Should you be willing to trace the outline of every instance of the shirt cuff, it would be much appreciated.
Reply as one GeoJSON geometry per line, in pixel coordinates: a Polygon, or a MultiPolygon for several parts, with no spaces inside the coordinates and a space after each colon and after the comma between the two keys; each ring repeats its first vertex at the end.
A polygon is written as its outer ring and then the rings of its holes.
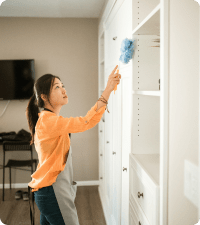
{"type": "Polygon", "coordinates": [[[98,111],[96,111],[97,107],[97,101],[94,106],[91,108],[90,112],[87,117],[87,121],[88,121],[97,114],[103,114],[106,108],[106,105],[101,107],[98,111]]]}

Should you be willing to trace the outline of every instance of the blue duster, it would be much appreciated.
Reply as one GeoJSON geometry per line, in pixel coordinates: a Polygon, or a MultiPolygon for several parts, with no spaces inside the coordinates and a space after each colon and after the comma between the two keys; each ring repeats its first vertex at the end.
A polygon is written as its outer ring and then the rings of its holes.
{"type": "MultiPolygon", "coordinates": [[[[122,63],[127,64],[132,58],[134,50],[134,46],[133,44],[135,40],[130,39],[126,38],[122,41],[122,42],[120,50],[121,52],[121,54],[119,59],[122,63]]],[[[117,84],[114,89],[114,93],[115,95],[115,91],[117,90],[117,84]]],[[[119,69],[117,69],[117,73],[119,73],[119,69]]]]}
{"type": "Polygon", "coordinates": [[[132,60],[132,56],[134,51],[133,48],[134,50],[134,46],[133,44],[135,40],[130,40],[127,38],[125,38],[122,42],[120,52],[121,50],[121,54],[119,60],[124,63],[127,64],[130,60],[131,58],[132,60]]]}

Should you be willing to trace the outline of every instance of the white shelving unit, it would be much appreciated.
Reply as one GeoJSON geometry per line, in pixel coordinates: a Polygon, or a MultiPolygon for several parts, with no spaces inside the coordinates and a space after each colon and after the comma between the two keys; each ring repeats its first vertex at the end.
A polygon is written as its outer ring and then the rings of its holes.
{"type": "Polygon", "coordinates": [[[168,160],[167,158],[168,146],[163,142],[168,140],[168,86],[167,59],[168,55],[167,48],[167,36],[168,32],[167,13],[168,7],[167,2],[155,0],[152,1],[145,0],[141,1],[132,1],[132,37],[134,41],[135,50],[132,62],[133,63],[132,104],[132,130],[130,162],[130,221],[136,221],[143,225],[144,218],[151,225],[167,224],[167,173],[168,169],[167,166],[168,160]],[[143,198],[133,191],[137,189],[139,194],[144,193],[143,198]],[[137,174],[139,180],[134,180],[134,174],[137,174]],[[143,178],[141,171],[149,178],[143,178]],[[149,207],[151,198],[152,208],[149,207]],[[152,182],[145,182],[149,179],[152,182]],[[148,193],[148,189],[153,191],[148,193]]]}
{"type": "Polygon", "coordinates": [[[165,0],[109,0],[99,24],[99,38],[104,31],[104,60],[100,56],[99,67],[104,64],[104,86],[110,73],[116,64],[120,64],[119,73],[123,76],[115,94],[110,95],[108,107],[111,113],[105,113],[103,149],[104,153],[104,184],[101,188],[100,198],[102,203],[107,225],[150,225],[189,224],[193,218],[193,224],[197,223],[196,210],[197,203],[191,200],[194,193],[192,187],[185,192],[191,182],[186,180],[184,163],[186,159],[197,165],[197,149],[199,138],[197,131],[198,119],[197,107],[198,95],[198,78],[199,54],[198,50],[199,40],[198,36],[199,20],[199,6],[197,2],[191,1],[186,1],[180,6],[180,1],[176,0],[171,1],[165,0]],[[135,40],[133,57],[127,65],[122,65],[119,61],[121,41],[125,38],[131,38],[135,40]],[[176,208],[181,208],[182,213],[176,214],[176,208]]]}
{"type": "Polygon", "coordinates": [[[99,34],[99,98],[105,88],[105,85],[109,74],[117,64],[120,65],[119,72],[122,76],[121,83],[115,95],[112,93],[109,99],[108,107],[111,113],[105,113],[99,125],[99,150],[101,155],[99,162],[100,185],[99,190],[105,217],[108,225],[133,225],[137,224],[148,225],[167,225],[167,198],[168,146],[168,36],[168,2],[163,0],[140,0],[136,1],[132,0],[115,0],[107,2],[111,10],[105,10],[109,14],[102,19],[103,28],[99,34]],[[128,64],[124,65],[119,62],[121,42],[126,38],[130,38],[134,39],[134,51],[132,59],[128,64]]]}

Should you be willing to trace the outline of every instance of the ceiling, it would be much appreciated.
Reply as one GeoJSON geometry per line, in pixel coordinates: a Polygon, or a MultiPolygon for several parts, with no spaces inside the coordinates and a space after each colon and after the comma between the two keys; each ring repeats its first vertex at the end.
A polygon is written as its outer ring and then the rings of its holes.
{"type": "Polygon", "coordinates": [[[0,0],[0,17],[38,17],[43,18],[41,17],[50,18],[99,18],[104,7],[106,0],[0,0]]]}

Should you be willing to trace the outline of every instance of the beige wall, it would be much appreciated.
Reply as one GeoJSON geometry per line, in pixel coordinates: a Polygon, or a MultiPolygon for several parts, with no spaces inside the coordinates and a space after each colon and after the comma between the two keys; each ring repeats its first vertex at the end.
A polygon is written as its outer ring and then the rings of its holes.
{"type": "MultiPolygon", "coordinates": [[[[63,106],[59,115],[66,117],[70,117],[85,116],[88,111],[95,104],[98,99],[98,19],[50,18],[0,18],[0,28],[1,32],[0,43],[0,59],[35,59],[36,79],[47,73],[59,76],[64,84],[66,89],[69,100],[68,104],[63,106]]],[[[71,143],[73,150],[74,181],[83,181],[98,180],[98,125],[87,131],[80,133],[72,134],[71,143]]],[[[17,132],[22,129],[29,131],[25,112],[28,101],[11,100],[6,110],[0,119],[0,132],[8,132],[13,131],[17,132]]],[[[31,179],[31,172],[17,170],[13,170],[12,177],[12,183],[28,183],[31,179]]],[[[2,113],[8,101],[0,101],[0,114],[2,113]]],[[[0,145],[0,164],[3,165],[3,147],[0,145]]],[[[9,176],[8,169],[6,169],[6,183],[9,183],[9,176]]],[[[13,154],[8,156],[19,158],[19,154],[13,154]]],[[[0,170],[0,184],[2,184],[2,170],[0,170]]],[[[37,154],[34,149],[34,158],[37,158],[37,154]]],[[[23,158],[27,158],[30,155],[24,155],[23,158]]]]}
{"type": "Polygon", "coordinates": [[[170,55],[169,60],[170,65],[169,70],[170,75],[169,78],[169,141],[169,175],[168,210],[168,225],[192,225],[198,223],[198,210],[196,206],[188,200],[184,194],[184,160],[187,160],[198,166],[198,147],[199,103],[199,4],[192,0],[186,0],[182,1],[178,0],[170,0],[169,37],[169,51],[170,55]]]}

